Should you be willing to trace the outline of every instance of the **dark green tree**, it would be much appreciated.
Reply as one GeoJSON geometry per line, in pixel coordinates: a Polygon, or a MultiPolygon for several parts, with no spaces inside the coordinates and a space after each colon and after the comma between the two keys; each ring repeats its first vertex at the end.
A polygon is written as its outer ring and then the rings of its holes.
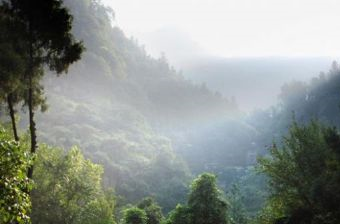
{"type": "Polygon", "coordinates": [[[218,189],[216,181],[216,176],[212,174],[208,173],[203,173],[196,179],[192,183],[187,206],[178,205],[175,210],[171,212],[168,218],[165,223],[170,224],[227,224],[227,203],[224,199],[220,190],[218,189]]]}
{"type": "Polygon", "coordinates": [[[168,217],[166,221],[163,223],[168,224],[190,224],[192,219],[191,218],[191,214],[189,208],[186,206],[185,206],[178,204],[174,210],[170,212],[168,217]]]}
{"type": "Polygon", "coordinates": [[[132,207],[125,210],[124,211],[124,224],[147,224],[147,216],[145,211],[139,208],[135,207],[132,207]]]}
{"type": "MultiPolygon", "coordinates": [[[[44,73],[42,67],[47,67],[58,74],[67,71],[69,65],[78,60],[83,50],[82,43],[75,40],[71,33],[72,23],[72,17],[63,5],[62,1],[56,0],[7,0],[2,4],[7,7],[12,16],[22,23],[26,27],[25,34],[21,36],[27,47],[27,52],[28,58],[24,76],[27,90],[26,102],[28,107],[29,116],[31,143],[31,153],[35,154],[37,146],[36,126],[35,125],[34,114],[37,98],[43,94],[43,89],[37,87],[44,73]]],[[[33,172],[33,167],[29,169],[28,175],[31,179],[33,172]]]]}
{"type": "Polygon", "coordinates": [[[24,49],[25,48],[21,40],[21,36],[23,29],[22,25],[14,18],[7,13],[4,6],[0,6],[0,28],[2,32],[0,34],[0,96],[0,102],[6,102],[11,120],[11,121],[14,138],[17,142],[19,138],[16,125],[15,114],[15,105],[23,100],[23,83],[22,74],[24,73],[26,57],[24,49]]]}
{"type": "Polygon", "coordinates": [[[192,223],[199,224],[223,224],[227,223],[227,205],[226,201],[222,198],[222,194],[217,186],[216,180],[216,176],[208,173],[204,173],[194,180],[191,187],[191,191],[189,195],[188,203],[192,216],[192,223]]]}
{"type": "Polygon", "coordinates": [[[337,129],[325,126],[316,121],[313,121],[309,124],[300,126],[294,122],[287,137],[285,137],[281,146],[274,144],[270,149],[270,156],[259,159],[258,169],[269,177],[269,183],[272,189],[272,192],[266,208],[267,214],[262,214],[260,223],[272,223],[276,220],[284,220],[288,223],[300,224],[321,223],[335,224],[340,222],[340,136],[337,129]]]}
{"type": "Polygon", "coordinates": [[[245,208],[243,195],[241,194],[239,186],[235,184],[233,185],[232,185],[228,192],[226,196],[229,203],[228,218],[230,224],[246,224],[250,221],[249,220],[246,213],[246,208],[245,208]]]}
{"type": "Polygon", "coordinates": [[[145,198],[140,202],[138,203],[137,207],[144,210],[146,214],[147,218],[147,224],[160,224],[163,218],[163,213],[162,215],[161,207],[155,202],[153,198],[147,197],[149,198],[145,198]]]}

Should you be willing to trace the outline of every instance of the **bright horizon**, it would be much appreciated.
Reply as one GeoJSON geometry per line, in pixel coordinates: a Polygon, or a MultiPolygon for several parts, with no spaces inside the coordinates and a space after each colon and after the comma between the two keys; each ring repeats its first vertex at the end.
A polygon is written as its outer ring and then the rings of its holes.
{"type": "MultiPolygon", "coordinates": [[[[340,1],[332,0],[298,0],[208,0],[138,0],[103,0],[103,2],[114,9],[116,16],[115,23],[128,35],[136,38],[144,44],[142,38],[168,26],[184,32],[194,42],[209,54],[224,57],[265,57],[272,56],[295,57],[313,57],[324,56],[335,57],[340,55],[340,30],[336,21],[340,21],[340,1]]],[[[154,46],[146,46],[146,48],[154,46]]]]}

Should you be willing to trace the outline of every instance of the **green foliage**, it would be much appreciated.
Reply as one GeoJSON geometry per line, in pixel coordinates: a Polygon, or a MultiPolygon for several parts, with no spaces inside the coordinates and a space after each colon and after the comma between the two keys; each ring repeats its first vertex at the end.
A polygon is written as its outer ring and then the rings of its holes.
{"type": "Polygon", "coordinates": [[[178,205],[175,210],[171,212],[168,218],[165,223],[170,224],[178,224],[182,223],[187,224],[227,224],[227,203],[223,197],[221,192],[218,188],[216,182],[216,176],[208,173],[203,173],[198,178],[193,181],[188,199],[187,206],[178,205]]]}
{"type": "Polygon", "coordinates": [[[199,224],[223,224],[227,223],[226,219],[227,215],[227,203],[222,197],[221,193],[217,186],[216,180],[216,176],[208,173],[202,174],[196,179],[192,183],[188,201],[188,205],[192,214],[192,223],[199,224]]]}
{"type": "Polygon", "coordinates": [[[27,177],[27,168],[31,165],[32,159],[27,151],[27,145],[16,142],[9,136],[9,133],[0,127],[0,223],[3,224],[15,222],[16,223],[23,224],[31,221],[28,215],[31,209],[31,202],[29,194],[27,193],[32,187],[32,182],[27,177]]]}
{"type": "Polygon", "coordinates": [[[147,224],[147,219],[148,221],[147,215],[145,211],[139,208],[136,207],[132,207],[127,209],[124,211],[124,224],[147,224]]]}
{"type": "Polygon", "coordinates": [[[83,48],[80,42],[76,42],[70,32],[72,17],[68,13],[67,9],[62,6],[62,2],[53,0],[49,1],[43,1],[35,0],[30,2],[18,0],[2,0],[0,6],[0,24],[2,32],[0,36],[1,61],[0,66],[1,87],[0,93],[12,94],[14,104],[26,99],[26,104],[30,101],[24,93],[29,87],[34,89],[32,90],[33,98],[30,103],[35,107],[40,106],[43,112],[46,108],[45,99],[42,85],[40,83],[43,73],[43,66],[48,65],[50,69],[60,73],[67,70],[70,64],[79,59],[83,48]],[[28,80],[27,74],[32,79],[28,80]],[[34,8],[34,13],[31,12],[34,8]]]}
{"type": "Polygon", "coordinates": [[[168,217],[166,221],[164,221],[164,224],[190,224],[192,223],[192,219],[190,211],[188,207],[178,204],[174,210],[170,212],[168,217]]]}
{"type": "Polygon", "coordinates": [[[284,209],[284,204],[282,200],[278,200],[275,198],[270,198],[268,199],[267,199],[266,203],[263,207],[258,213],[256,217],[254,217],[251,223],[258,224],[272,224],[281,219],[285,219],[287,214],[285,214],[284,209]]]}
{"type": "Polygon", "coordinates": [[[42,141],[52,145],[61,145],[64,147],[70,147],[73,145],[79,145],[82,149],[85,155],[93,161],[103,165],[105,171],[103,178],[105,185],[114,188],[117,194],[124,198],[124,203],[136,203],[146,196],[153,196],[166,212],[173,208],[176,204],[182,201],[187,192],[187,184],[190,177],[190,173],[184,162],[180,157],[175,155],[169,139],[161,136],[154,131],[140,113],[123,108],[111,109],[112,104],[105,99],[94,102],[78,102],[74,101],[69,98],[53,95],[49,95],[49,99],[53,106],[46,114],[36,114],[42,130],[38,133],[42,141]]]}
{"type": "Polygon", "coordinates": [[[137,207],[144,210],[146,214],[147,218],[147,220],[146,224],[160,224],[163,219],[163,215],[161,209],[161,207],[155,202],[153,198],[147,197],[149,198],[145,198],[137,204],[137,207]]]}
{"type": "Polygon", "coordinates": [[[261,209],[265,204],[265,202],[268,197],[270,190],[266,183],[267,177],[263,174],[256,173],[252,167],[248,173],[244,176],[236,183],[240,192],[236,191],[237,200],[235,200],[240,202],[242,207],[244,206],[246,210],[247,217],[251,219],[254,218],[261,209]]]}
{"type": "Polygon", "coordinates": [[[76,223],[83,224],[113,224],[115,223],[113,215],[114,207],[114,198],[110,197],[100,197],[100,198],[90,201],[81,212],[79,216],[80,218],[77,219],[76,223]]]}
{"type": "Polygon", "coordinates": [[[244,199],[242,194],[241,193],[239,186],[238,186],[234,184],[228,192],[226,196],[227,199],[229,203],[228,214],[228,219],[230,224],[245,224],[249,223],[249,218],[247,217],[247,213],[246,208],[244,204],[245,199],[244,199]]]}
{"type": "Polygon", "coordinates": [[[11,27],[16,27],[15,21],[12,21],[10,17],[3,11],[0,5],[0,27],[2,31],[0,35],[0,89],[0,94],[1,100],[4,100],[7,94],[11,93],[17,90],[21,83],[20,81],[20,77],[24,71],[25,59],[21,48],[15,46],[20,46],[20,42],[18,39],[18,31],[11,27]]]}
{"type": "Polygon", "coordinates": [[[12,16],[25,25],[26,31],[22,36],[22,37],[27,43],[30,58],[29,69],[36,67],[40,67],[44,64],[48,65],[50,69],[60,73],[67,70],[70,64],[80,59],[80,55],[83,49],[81,42],[75,41],[73,36],[71,33],[72,23],[72,17],[64,6],[62,1],[54,0],[35,0],[28,2],[24,0],[9,0],[3,2],[8,2],[8,11],[10,11],[12,16]]]}
{"type": "Polygon", "coordinates": [[[294,122],[287,137],[285,137],[281,147],[274,144],[270,149],[270,157],[263,157],[259,159],[258,169],[269,177],[269,183],[272,189],[271,198],[265,210],[271,213],[270,215],[262,214],[266,222],[262,223],[269,223],[276,219],[285,217],[295,223],[339,223],[340,219],[340,181],[340,136],[337,129],[325,126],[313,120],[309,125],[301,126],[294,122]],[[282,216],[271,217],[274,215],[280,215],[282,216]]]}
{"type": "MultiPolygon", "coordinates": [[[[24,72],[20,76],[15,78],[24,83],[23,88],[25,95],[23,98],[25,101],[25,106],[28,106],[29,114],[30,133],[31,139],[31,153],[35,154],[37,146],[37,139],[34,112],[38,104],[44,112],[45,106],[45,100],[43,88],[40,82],[44,74],[44,68],[46,67],[58,74],[67,71],[70,64],[80,59],[83,48],[82,43],[75,40],[71,32],[72,24],[72,17],[64,6],[62,1],[56,0],[33,0],[29,1],[21,0],[2,0],[0,6],[7,14],[11,18],[16,21],[18,26],[22,28],[20,34],[20,42],[25,46],[22,53],[23,57],[26,56],[24,72]]],[[[10,108],[13,127],[15,131],[15,122],[12,108],[10,108]]],[[[32,179],[33,171],[33,166],[28,169],[28,177],[32,179]]]]}
{"type": "Polygon", "coordinates": [[[12,128],[15,140],[18,141],[19,139],[17,132],[15,117],[15,106],[20,102],[24,100],[24,89],[23,74],[25,71],[27,56],[27,52],[25,52],[25,45],[21,39],[23,32],[23,27],[21,23],[14,18],[6,11],[6,7],[0,4],[0,30],[2,30],[0,37],[0,103],[6,102],[9,112],[11,119],[12,124],[12,128]]]}
{"type": "Polygon", "coordinates": [[[41,145],[39,149],[35,165],[34,179],[37,187],[32,192],[32,202],[33,206],[32,215],[32,221],[37,224],[42,223],[62,223],[77,224],[86,223],[109,224],[114,223],[113,217],[114,203],[114,198],[109,194],[105,194],[101,186],[101,178],[103,171],[102,167],[85,159],[79,149],[75,147],[65,154],[61,149],[49,147],[45,145],[41,145]]]}

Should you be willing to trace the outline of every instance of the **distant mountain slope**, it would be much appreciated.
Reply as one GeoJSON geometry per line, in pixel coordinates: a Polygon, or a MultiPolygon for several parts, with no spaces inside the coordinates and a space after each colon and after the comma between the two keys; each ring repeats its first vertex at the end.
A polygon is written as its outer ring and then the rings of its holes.
{"type": "MultiPolygon", "coordinates": [[[[211,56],[202,50],[197,44],[193,44],[191,38],[182,31],[172,27],[166,27],[143,37],[141,42],[146,44],[146,49],[152,49],[153,54],[158,54],[157,49],[164,51],[170,62],[176,64],[178,68],[182,69],[183,76],[198,84],[205,83],[206,88],[218,91],[227,97],[234,96],[240,109],[248,111],[255,109],[260,109],[250,115],[246,124],[222,118],[212,120],[208,123],[184,132],[177,130],[169,134],[174,140],[175,146],[189,163],[192,169],[201,171],[210,166],[218,167],[247,164],[247,161],[254,161],[257,151],[264,151],[274,138],[279,139],[291,122],[293,110],[298,112],[299,108],[291,108],[280,115],[273,117],[273,113],[278,113],[280,107],[275,107],[274,112],[266,108],[282,103],[282,99],[278,95],[284,90],[287,82],[296,81],[308,82],[312,78],[318,76],[321,71],[327,72],[334,58],[322,57],[305,57],[295,58],[275,57],[253,58],[226,58],[211,56]],[[264,133],[261,125],[270,127],[265,128],[268,133],[264,133]]],[[[339,104],[329,105],[322,105],[321,111],[334,111],[339,104]]],[[[298,114],[310,118],[311,114],[315,109],[310,108],[298,114]]],[[[320,119],[326,120],[331,118],[324,115],[318,111],[320,119]]],[[[325,97],[325,102],[334,101],[325,97]]],[[[332,120],[337,116],[332,115],[332,120]]],[[[301,99],[301,105],[305,104],[301,99]]],[[[307,96],[301,96],[302,99],[307,96]]]]}
{"type": "Polygon", "coordinates": [[[139,40],[152,55],[160,55],[162,51],[171,63],[178,69],[183,71],[184,77],[189,79],[198,84],[205,83],[210,89],[221,92],[225,96],[234,96],[239,104],[240,109],[247,110],[256,108],[264,108],[276,103],[280,88],[284,83],[294,80],[299,80],[306,81],[311,78],[318,75],[320,71],[327,71],[332,61],[338,59],[329,57],[298,57],[294,58],[284,57],[253,57],[225,58],[212,55],[192,40],[195,38],[189,36],[185,31],[171,26],[166,26],[158,30],[141,35],[139,40]]]}
{"type": "Polygon", "coordinates": [[[272,58],[234,58],[236,59],[207,57],[187,62],[183,67],[183,75],[197,83],[206,83],[207,87],[220,92],[226,96],[235,96],[241,110],[249,110],[257,108],[265,108],[275,104],[278,102],[277,96],[281,87],[284,83],[296,80],[306,81],[315,76],[318,76],[321,71],[327,71],[334,59],[330,58],[280,58],[276,57],[272,58]]]}

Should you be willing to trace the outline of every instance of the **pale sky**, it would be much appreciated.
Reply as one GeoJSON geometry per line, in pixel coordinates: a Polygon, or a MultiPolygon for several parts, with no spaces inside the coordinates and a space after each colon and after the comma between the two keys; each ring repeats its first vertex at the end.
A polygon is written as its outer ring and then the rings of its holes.
{"type": "Polygon", "coordinates": [[[176,27],[185,32],[199,45],[212,55],[227,57],[284,56],[298,57],[303,56],[329,56],[334,57],[340,55],[340,0],[101,0],[113,8],[116,14],[116,22],[128,36],[133,36],[137,38],[167,26],[176,27]]]}

